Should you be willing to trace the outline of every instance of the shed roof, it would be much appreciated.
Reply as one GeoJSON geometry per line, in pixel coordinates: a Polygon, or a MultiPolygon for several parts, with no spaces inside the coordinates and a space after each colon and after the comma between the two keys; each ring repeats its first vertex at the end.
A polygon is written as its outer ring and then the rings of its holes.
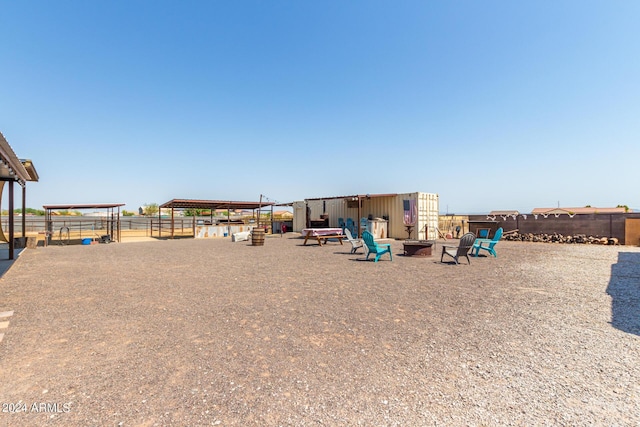
{"type": "Polygon", "coordinates": [[[178,199],[173,199],[159,206],[161,208],[176,208],[215,209],[256,209],[263,207],[275,205],[275,203],[271,202],[232,201],[216,200],[179,199],[178,199]]]}

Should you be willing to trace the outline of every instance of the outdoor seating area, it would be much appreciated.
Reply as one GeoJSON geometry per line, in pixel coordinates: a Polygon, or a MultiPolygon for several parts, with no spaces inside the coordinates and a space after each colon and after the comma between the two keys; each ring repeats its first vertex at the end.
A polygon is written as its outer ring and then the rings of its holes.
{"type": "MultiPolygon", "coordinates": [[[[343,239],[347,240],[351,246],[349,254],[356,254],[359,248],[365,248],[366,261],[373,254],[373,261],[377,263],[383,255],[389,254],[389,261],[393,260],[392,244],[388,243],[390,239],[375,239],[373,234],[366,230],[362,234],[362,238],[354,238],[349,228],[311,228],[303,229],[301,235],[304,239],[302,246],[306,246],[308,242],[315,240],[320,247],[329,240],[334,240],[342,244],[343,239]]],[[[461,259],[467,259],[467,264],[471,264],[469,256],[478,257],[480,251],[486,251],[494,257],[498,257],[494,246],[501,240],[503,233],[503,229],[499,227],[491,239],[476,238],[475,234],[471,232],[465,233],[460,239],[446,240],[440,245],[442,249],[440,262],[444,263],[446,259],[450,259],[452,263],[459,265],[461,259]]],[[[403,240],[403,255],[407,257],[424,258],[432,257],[432,247],[436,244],[436,240],[403,240]]]]}

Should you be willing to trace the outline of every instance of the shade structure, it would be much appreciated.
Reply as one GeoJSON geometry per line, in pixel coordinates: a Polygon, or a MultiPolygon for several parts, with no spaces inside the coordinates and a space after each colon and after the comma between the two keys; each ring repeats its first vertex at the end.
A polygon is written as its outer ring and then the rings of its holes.
{"type": "Polygon", "coordinates": [[[9,228],[7,235],[4,234],[0,227],[0,233],[8,243],[9,251],[8,259],[12,260],[15,258],[14,203],[14,183],[17,182],[22,188],[22,233],[23,245],[26,238],[25,232],[26,230],[25,218],[26,202],[26,182],[30,181],[33,182],[40,180],[32,160],[20,160],[16,155],[2,133],[0,133],[0,180],[4,183],[8,183],[8,202],[9,206],[8,210],[9,228]]]}

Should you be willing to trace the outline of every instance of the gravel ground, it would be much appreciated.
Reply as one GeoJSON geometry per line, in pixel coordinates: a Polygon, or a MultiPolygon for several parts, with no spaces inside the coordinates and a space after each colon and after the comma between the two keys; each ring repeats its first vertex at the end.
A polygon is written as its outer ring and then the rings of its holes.
{"type": "Polygon", "coordinates": [[[363,255],[350,255],[348,245],[302,246],[302,239],[267,237],[264,248],[225,239],[165,241],[43,248],[25,251],[0,281],[0,308],[9,324],[0,343],[0,425],[129,426],[186,426],[223,425],[297,426],[316,425],[347,426],[640,425],[640,248],[620,246],[560,245],[500,241],[497,258],[479,257],[467,265],[439,264],[440,241],[432,258],[402,257],[402,242],[393,242],[393,263],[386,256],[378,263],[362,261],[363,255]]]}

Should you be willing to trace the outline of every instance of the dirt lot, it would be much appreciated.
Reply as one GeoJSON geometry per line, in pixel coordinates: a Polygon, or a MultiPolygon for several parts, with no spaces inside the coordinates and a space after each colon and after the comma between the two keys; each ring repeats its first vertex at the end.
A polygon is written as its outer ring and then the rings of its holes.
{"type": "Polygon", "coordinates": [[[389,426],[458,425],[640,425],[640,248],[499,242],[497,258],[473,258],[470,265],[439,264],[440,241],[433,258],[403,258],[401,242],[393,242],[393,261],[363,262],[363,255],[349,255],[349,245],[304,246],[292,233],[289,238],[268,237],[263,248],[227,239],[161,241],[43,248],[25,251],[0,281],[0,333],[5,333],[0,345],[0,426],[56,425],[73,426],[336,425],[389,426]]]}

